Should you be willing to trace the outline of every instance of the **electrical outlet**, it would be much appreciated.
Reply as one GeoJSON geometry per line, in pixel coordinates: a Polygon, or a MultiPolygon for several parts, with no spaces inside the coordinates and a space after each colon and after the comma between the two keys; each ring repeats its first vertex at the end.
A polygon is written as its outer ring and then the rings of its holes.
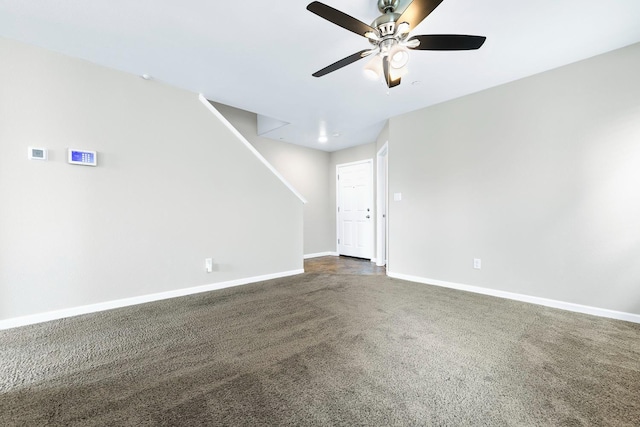
{"type": "Polygon", "coordinates": [[[474,258],[473,263],[473,268],[476,269],[481,269],[481,259],[474,258]]]}
{"type": "Polygon", "coordinates": [[[205,261],[205,269],[207,273],[211,273],[213,270],[213,259],[211,258],[206,258],[205,261]]]}

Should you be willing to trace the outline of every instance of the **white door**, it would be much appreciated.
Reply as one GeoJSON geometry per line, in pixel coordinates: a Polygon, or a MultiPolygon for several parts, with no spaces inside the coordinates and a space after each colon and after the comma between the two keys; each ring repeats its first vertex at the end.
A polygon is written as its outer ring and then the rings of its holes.
{"type": "Polygon", "coordinates": [[[372,159],[360,162],[352,163],[337,166],[337,200],[338,210],[337,214],[338,232],[338,254],[343,255],[371,259],[373,252],[373,188],[372,159]]]}

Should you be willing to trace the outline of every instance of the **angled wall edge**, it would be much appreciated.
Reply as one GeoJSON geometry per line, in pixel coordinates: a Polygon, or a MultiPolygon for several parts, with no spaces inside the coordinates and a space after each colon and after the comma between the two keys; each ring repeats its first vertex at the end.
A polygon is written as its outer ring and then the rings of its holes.
{"type": "Polygon", "coordinates": [[[307,201],[275,168],[274,168],[232,124],[208,101],[205,96],[199,93],[199,99],[205,106],[212,113],[231,131],[233,135],[237,137],[279,180],[306,205],[307,201]]]}

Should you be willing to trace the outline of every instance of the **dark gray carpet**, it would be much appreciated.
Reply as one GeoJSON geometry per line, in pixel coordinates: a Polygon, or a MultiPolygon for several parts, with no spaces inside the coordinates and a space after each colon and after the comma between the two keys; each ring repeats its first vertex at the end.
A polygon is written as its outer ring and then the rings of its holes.
{"type": "Polygon", "coordinates": [[[0,426],[84,425],[430,425],[471,426],[534,425],[640,425],[640,325],[578,314],[506,300],[374,276],[304,274],[299,276],[78,317],[0,332],[0,426]]]}

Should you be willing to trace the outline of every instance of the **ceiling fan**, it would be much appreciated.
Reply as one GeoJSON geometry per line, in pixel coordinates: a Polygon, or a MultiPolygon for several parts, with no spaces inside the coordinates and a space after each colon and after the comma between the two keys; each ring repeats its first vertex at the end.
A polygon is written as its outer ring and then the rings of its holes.
{"type": "Polygon", "coordinates": [[[315,77],[320,77],[337,70],[370,55],[374,55],[372,60],[365,66],[365,72],[373,78],[378,78],[382,74],[388,87],[391,88],[399,85],[402,77],[406,72],[406,67],[409,57],[408,50],[472,50],[480,48],[487,37],[479,36],[450,34],[432,35],[419,35],[409,38],[409,33],[429,15],[443,0],[413,0],[402,14],[395,12],[400,0],[378,0],[378,8],[382,14],[368,25],[340,11],[318,1],[311,2],[307,7],[309,11],[333,23],[368,39],[373,48],[362,50],[338,61],[312,74],[315,77]]]}

